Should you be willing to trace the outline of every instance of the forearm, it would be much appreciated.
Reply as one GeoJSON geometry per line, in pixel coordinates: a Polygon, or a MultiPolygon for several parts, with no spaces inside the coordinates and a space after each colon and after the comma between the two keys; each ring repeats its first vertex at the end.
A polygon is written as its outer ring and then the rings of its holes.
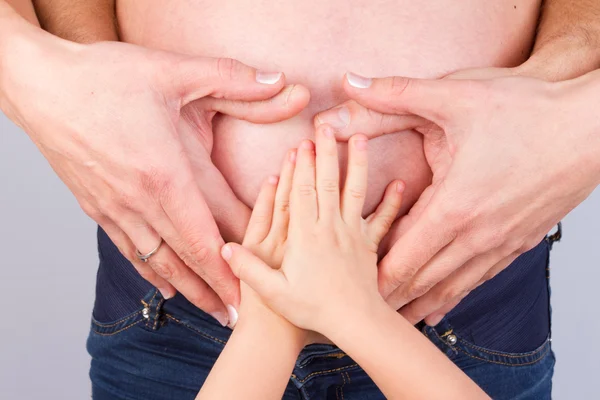
{"type": "Polygon", "coordinates": [[[325,332],[332,340],[364,369],[388,398],[417,399],[483,399],[488,398],[482,390],[461,371],[441,352],[436,348],[417,330],[381,300],[367,308],[362,312],[354,313],[337,322],[332,332],[325,332]]]}
{"type": "Polygon", "coordinates": [[[36,26],[40,26],[31,0],[5,0],[19,15],[32,24],[36,26]]]}
{"type": "Polygon", "coordinates": [[[298,355],[303,346],[303,340],[295,330],[281,324],[262,323],[257,321],[246,325],[237,326],[223,351],[212,369],[197,398],[198,400],[227,399],[242,399],[255,400],[281,399],[288,383],[298,355]]]}
{"type": "Polygon", "coordinates": [[[116,17],[115,0],[34,0],[35,8],[42,27],[47,31],[55,35],[74,42],[85,43],[91,43],[99,41],[118,41],[117,21],[116,17]]]}
{"type": "Polygon", "coordinates": [[[543,7],[537,35],[533,51],[529,59],[519,68],[523,74],[553,81],[565,80],[577,77],[596,69],[600,68],[600,0],[545,0],[543,7]]]}

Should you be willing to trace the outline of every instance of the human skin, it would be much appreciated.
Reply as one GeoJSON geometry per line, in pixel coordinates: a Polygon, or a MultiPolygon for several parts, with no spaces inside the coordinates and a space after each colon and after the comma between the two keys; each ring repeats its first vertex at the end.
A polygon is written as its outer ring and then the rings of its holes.
{"type": "Polygon", "coordinates": [[[233,194],[222,176],[209,159],[212,142],[212,119],[217,111],[263,123],[290,118],[304,107],[310,94],[300,85],[285,85],[285,76],[280,73],[259,71],[230,59],[201,58],[154,50],[116,42],[83,45],[57,38],[26,22],[6,2],[0,1],[0,106],[7,116],[26,132],[77,199],[84,211],[100,224],[143,276],[157,286],[168,298],[174,294],[173,285],[192,302],[212,315],[222,324],[235,323],[227,314],[225,303],[235,308],[239,302],[239,283],[217,254],[223,241],[214,219],[226,222],[228,236],[236,237],[234,230],[245,231],[245,221],[231,220],[231,210],[249,211],[233,194]],[[135,257],[135,248],[145,253],[157,245],[160,237],[166,242],[146,265],[135,257]],[[205,188],[221,188],[215,198],[205,188]],[[185,106],[194,102],[194,109],[185,106]],[[219,207],[228,207],[220,214],[219,207]]]}
{"type": "MultiPolygon", "coordinates": [[[[241,293],[240,319],[232,335],[211,371],[199,394],[198,399],[232,398],[257,399],[281,399],[299,352],[310,339],[309,332],[296,327],[265,305],[257,294],[242,282],[241,293]]],[[[278,270],[296,232],[290,227],[290,211],[299,213],[297,200],[292,209],[292,180],[295,174],[296,150],[291,150],[285,157],[279,178],[272,176],[263,184],[255,205],[244,240],[243,246],[261,259],[272,268],[278,270]]],[[[359,218],[355,226],[360,233],[359,248],[366,248],[371,258],[375,258],[378,245],[399,211],[405,186],[402,181],[393,181],[388,186],[383,199],[376,212],[366,219],[359,218]]],[[[367,155],[367,142],[365,136],[357,135],[351,142],[357,146],[349,146],[348,182],[350,186],[337,198],[339,204],[341,196],[346,211],[360,214],[363,205],[352,194],[357,190],[363,190],[366,185],[367,155]]],[[[337,164],[337,156],[330,151],[336,146],[333,131],[321,129],[319,143],[323,143],[323,137],[330,144],[329,148],[319,147],[322,154],[331,153],[330,159],[337,164]]],[[[301,151],[306,153],[305,146],[309,146],[309,152],[314,150],[313,144],[307,141],[302,143],[301,151]]],[[[327,166],[318,165],[319,170],[324,171],[327,166]]],[[[331,185],[326,190],[340,189],[331,185]]]]}
{"type": "MultiPolygon", "coordinates": [[[[316,131],[316,151],[311,141],[304,141],[299,148],[290,197],[290,220],[281,268],[274,269],[250,249],[234,244],[225,245],[221,253],[241,280],[257,291],[272,309],[300,327],[326,335],[361,366],[389,399],[447,398],[452,399],[487,399],[486,394],[417,330],[385,303],[378,290],[376,265],[378,242],[387,231],[398,209],[400,201],[397,183],[392,183],[386,192],[386,197],[395,200],[395,204],[385,205],[374,216],[363,220],[362,213],[365,197],[356,197],[355,193],[364,192],[367,185],[367,146],[363,135],[354,136],[348,145],[350,162],[345,188],[340,190],[338,155],[333,129],[322,124],[316,131]]],[[[219,379],[230,382],[236,365],[249,365],[236,361],[229,355],[229,371],[222,366],[219,379]]],[[[263,385],[274,385],[274,379],[264,375],[260,380],[263,385]]],[[[234,398],[213,392],[214,398],[234,398]]],[[[256,398],[251,391],[243,397],[256,398]]],[[[281,398],[281,392],[273,394],[273,398],[281,398]]]]}
{"type": "MultiPolygon", "coordinates": [[[[548,0],[535,47],[534,62],[520,63],[528,57],[540,2],[514,3],[452,3],[430,6],[409,2],[356,3],[351,7],[337,7],[336,3],[299,5],[287,2],[269,8],[261,4],[236,5],[232,7],[207,7],[201,2],[154,3],[150,2],[117,2],[121,38],[148,46],[175,50],[193,54],[226,54],[260,66],[282,66],[293,80],[309,85],[313,96],[306,110],[299,116],[284,123],[261,126],[225,117],[217,120],[212,158],[231,186],[234,194],[248,206],[252,205],[260,182],[270,173],[274,173],[285,150],[300,138],[311,135],[310,122],[313,113],[344,100],[347,95],[341,90],[340,77],[346,69],[369,75],[387,75],[399,73],[419,77],[438,77],[465,67],[492,66],[519,66],[510,70],[527,71],[549,79],[586,72],[590,68],[588,28],[594,21],[588,12],[594,4],[589,1],[548,0]],[[503,41],[496,40],[501,31],[503,41]],[[325,17],[327,23],[317,23],[325,17]]],[[[372,208],[381,195],[386,181],[392,178],[401,178],[407,181],[407,198],[401,214],[406,212],[430,181],[430,172],[421,148],[421,137],[404,126],[401,132],[385,138],[378,138],[372,146],[378,158],[371,169],[366,211],[372,208]]],[[[54,18],[53,29],[73,40],[114,40],[114,20],[105,18],[106,32],[95,29],[86,34],[86,21],[95,17],[90,11],[89,2],[54,0],[43,21],[54,18]]],[[[216,215],[228,213],[227,221],[217,221],[222,231],[241,232],[250,211],[238,205],[225,210],[218,208],[216,215]],[[227,229],[233,220],[237,222],[236,229],[227,229]]],[[[230,192],[204,187],[214,199],[230,192]]],[[[390,236],[395,239],[402,233],[397,223],[390,236]]]]}

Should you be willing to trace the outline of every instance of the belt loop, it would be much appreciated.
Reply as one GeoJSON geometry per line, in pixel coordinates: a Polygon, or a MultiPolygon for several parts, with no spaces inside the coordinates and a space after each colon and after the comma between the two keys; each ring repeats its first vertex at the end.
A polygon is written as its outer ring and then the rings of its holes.
{"type": "Polygon", "coordinates": [[[546,240],[551,250],[554,244],[554,243],[559,242],[562,238],[563,234],[562,229],[562,221],[559,221],[557,225],[557,230],[553,234],[546,236],[546,240]]]}

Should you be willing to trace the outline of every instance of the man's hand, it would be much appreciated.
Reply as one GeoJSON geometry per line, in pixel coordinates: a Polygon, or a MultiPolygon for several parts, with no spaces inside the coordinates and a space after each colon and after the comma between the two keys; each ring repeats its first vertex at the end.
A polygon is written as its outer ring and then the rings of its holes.
{"type": "Polygon", "coordinates": [[[308,92],[300,86],[284,87],[285,76],[277,73],[263,73],[233,60],[192,57],[138,47],[121,43],[101,43],[83,46],[64,41],[37,30],[23,29],[13,37],[5,38],[2,45],[13,56],[2,60],[1,106],[7,115],[27,132],[60,177],[74,194],[85,212],[101,225],[121,251],[135,266],[143,277],[159,288],[168,299],[176,288],[193,303],[213,315],[225,325],[228,321],[225,304],[237,307],[239,303],[239,283],[218,254],[223,241],[208,205],[219,204],[222,211],[216,214],[217,220],[233,222],[235,213],[242,215],[238,225],[230,228],[230,236],[240,238],[250,213],[236,198],[222,176],[210,161],[212,141],[212,117],[219,112],[257,123],[273,122],[288,118],[298,113],[308,103],[308,92]],[[163,238],[165,242],[147,264],[137,261],[135,249],[146,254],[163,238]]]}
{"type": "MultiPolygon", "coordinates": [[[[390,304],[400,309],[413,324],[428,316],[427,322],[433,325],[474,288],[499,273],[519,255],[535,246],[556,223],[591,193],[600,180],[598,122],[592,118],[599,97],[592,94],[600,85],[599,73],[592,73],[578,80],[557,84],[519,77],[467,80],[464,75],[439,81],[414,80],[398,77],[372,80],[349,74],[344,86],[347,94],[356,101],[347,103],[350,119],[341,137],[352,135],[357,129],[372,136],[403,130],[411,125],[424,134],[426,155],[434,174],[432,183],[399,226],[400,236],[380,265],[380,289],[390,304]],[[414,120],[408,125],[406,115],[414,120]]],[[[475,77],[494,76],[500,70],[481,70],[475,77]]],[[[316,119],[327,121],[332,119],[331,110],[316,119]]]]}

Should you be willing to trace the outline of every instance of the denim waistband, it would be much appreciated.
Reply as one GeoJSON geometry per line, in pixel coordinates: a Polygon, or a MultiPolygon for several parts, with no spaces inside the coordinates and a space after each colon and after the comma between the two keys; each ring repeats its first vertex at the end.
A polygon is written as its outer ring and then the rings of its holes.
{"type": "MultiPolygon", "coordinates": [[[[544,240],[537,247],[522,255],[506,269],[493,279],[476,289],[448,314],[444,321],[463,337],[479,346],[496,349],[500,351],[519,352],[528,351],[540,345],[549,336],[550,326],[548,272],[549,252],[552,241],[544,240]]],[[[100,262],[97,275],[96,298],[94,309],[94,318],[99,321],[115,321],[139,309],[140,301],[153,288],[135,270],[129,261],[124,258],[102,229],[98,228],[98,245],[100,262]]]]}

